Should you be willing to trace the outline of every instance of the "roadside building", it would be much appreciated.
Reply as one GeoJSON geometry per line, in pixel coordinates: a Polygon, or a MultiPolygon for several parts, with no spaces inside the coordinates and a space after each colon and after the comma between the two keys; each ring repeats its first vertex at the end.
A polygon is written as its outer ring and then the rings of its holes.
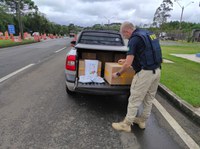
{"type": "Polygon", "coordinates": [[[193,41],[200,42],[200,29],[195,29],[192,31],[192,35],[193,41]]]}

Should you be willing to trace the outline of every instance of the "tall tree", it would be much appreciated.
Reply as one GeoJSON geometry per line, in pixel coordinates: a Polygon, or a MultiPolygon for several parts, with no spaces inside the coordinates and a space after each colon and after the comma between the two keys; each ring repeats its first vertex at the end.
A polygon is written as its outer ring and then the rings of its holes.
{"type": "Polygon", "coordinates": [[[32,0],[0,0],[0,1],[5,3],[9,8],[10,11],[16,13],[17,13],[18,9],[19,7],[22,12],[28,10],[33,10],[33,9],[37,11],[38,9],[38,8],[32,0]]]}
{"type": "Polygon", "coordinates": [[[162,24],[167,22],[167,18],[171,17],[172,16],[168,13],[172,10],[174,9],[172,9],[173,5],[173,4],[171,0],[163,0],[162,4],[157,8],[155,14],[154,13],[153,24],[154,26],[158,26],[162,25],[162,24]]]}
{"type": "Polygon", "coordinates": [[[11,12],[16,13],[16,17],[18,18],[18,22],[20,30],[20,31],[23,39],[23,28],[22,17],[23,13],[24,13],[28,10],[33,10],[33,9],[37,11],[38,9],[38,8],[34,3],[32,0],[1,0],[1,2],[6,4],[8,7],[10,11],[11,12]]]}
{"type": "Polygon", "coordinates": [[[11,14],[7,14],[6,11],[7,11],[6,8],[1,5],[0,6],[0,30],[1,32],[5,32],[7,30],[8,24],[13,23],[13,16],[11,14]]]}

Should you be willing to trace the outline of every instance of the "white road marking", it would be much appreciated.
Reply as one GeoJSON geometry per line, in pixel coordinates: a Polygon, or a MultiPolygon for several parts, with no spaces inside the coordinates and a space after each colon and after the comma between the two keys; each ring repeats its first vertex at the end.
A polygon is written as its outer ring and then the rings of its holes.
{"type": "Polygon", "coordinates": [[[24,70],[29,68],[34,65],[36,65],[34,63],[32,64],[30,64],[12,73],[0,79],[0,83],[10,78],[20,72],[24,71],[24,70]]]}
{"type": "Polygon", "coordinates": [[[66,47],[63,48],[58,50],[53,53],[57,53],[65,49],[66,47]]]}
{"type": "Polygon", "coordinates": [[[163,116],[167,121],[180,137],[190,149],[200,149],[199,145],[188,135],[185,131],[177,122],[165,109],[156,99],[153,102],[153,103],[163,116]]]}

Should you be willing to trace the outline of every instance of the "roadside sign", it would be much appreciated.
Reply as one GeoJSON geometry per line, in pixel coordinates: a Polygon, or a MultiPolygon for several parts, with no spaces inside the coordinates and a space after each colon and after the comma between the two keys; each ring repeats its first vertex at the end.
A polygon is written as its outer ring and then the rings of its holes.
{"type": "Polygon", "coordinates": [[[8,25],[8,30],[10,34],[15,34],[15,29],[14,25],[8,25]]]}

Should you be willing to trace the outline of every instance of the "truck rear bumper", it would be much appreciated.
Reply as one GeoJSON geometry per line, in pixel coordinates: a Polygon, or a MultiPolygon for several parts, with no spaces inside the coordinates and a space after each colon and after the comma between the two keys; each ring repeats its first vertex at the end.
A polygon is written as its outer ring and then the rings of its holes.
{"type": "Polygon", "coordinates": [[[68,87],[69,90],[74,91],[80,93],[96,95],[128,95],[130,92],[130,85],[110,85],[107,83],[100,84],[98,83],[78,83],[78,84],[74,89],[74,83],[67,83],[68,87]]]}
{"type": "Polygon", "coordinates": [[[125,90],[113,90],[99,89],[98,90],[96,89],[82,88],[77,88],[76,87],[75,92],[87,94],[96,95],[128,95],[129,93],[129,89],[125,90]]]}

